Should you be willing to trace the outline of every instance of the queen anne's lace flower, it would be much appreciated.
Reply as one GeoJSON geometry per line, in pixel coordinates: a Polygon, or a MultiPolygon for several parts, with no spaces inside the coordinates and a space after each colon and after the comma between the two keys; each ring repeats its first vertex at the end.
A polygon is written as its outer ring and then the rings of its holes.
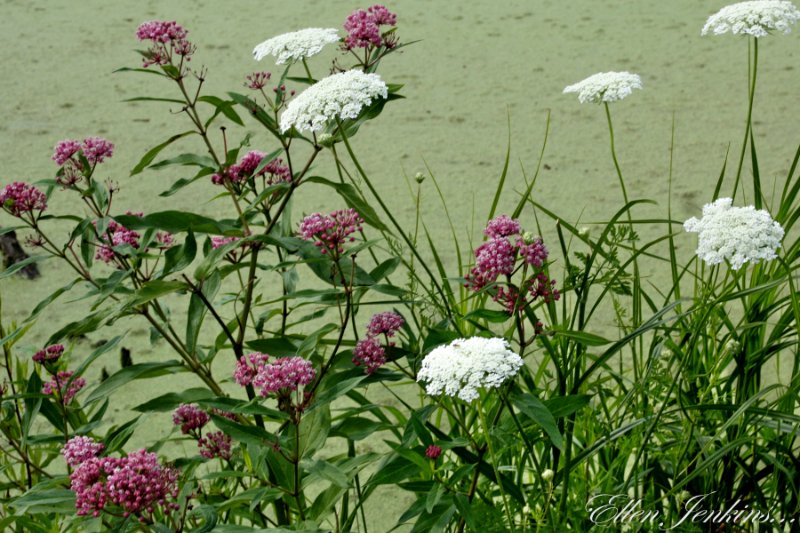
{"type": "Polygon", "coordinates": [[[722,263],[727,260],[733,269],[737,271],[745,262],[756,262],[774,259],[785,232],[779,223],[774,221],[766,210],[756,210],[753,206],[741,207],[732,207],[732,198],[721,198],[710,204],[706,204],[703,209],[703,217],[699,220],[693,217],[684,223],[685,231],[698,233],[698,247],[696,252],[699,258],[712,265],[722,263]]]}
{"type": "Polygon", "coordinates": [[[567,86],[562,93],[577,93],[580,103],[588,103],[615,102],[624,98],[631,94],[634,89],[642,89],[642,83],[639,75],[626,72],[605,72],[595,74],[577,83],[567,86]]]}
{"type": "Polygon", "coordinates": [[[452,397],[457,397],[468,402],[479,397],[478,389],[482,388],[487,389],[500,387],[506,380],[516,375],[524,363],[519,355],[511,351],[506,340],[501,338],[472,337],[468,339],[457,339],[448,345],[435,348],[425,358],[417,378],[419,382],[427,382],[426,390],[429,395],[445,394],[452,397]]]}
{"type": "Polygon", "coordinates": [[[367,74],[359,70],[351,70],[327,76],[304,91],[289,103],[280,120],[281,131],[285,132],[293,127],[300,131],[321,131],[327,122],[336,118],[345,119],[357,118],[362,109],[372,103],[375,98],[388,98],[388,88],[378,74],[367,74]]]}
{"type": "Polygon", "coordinates": [[[339,41],[338,30],[331,28],[309,28],[276,36],[265,41],[256,46],[253,51],[254,59],[259,60],[268,55],[275,57],[278,65],[298,61],[316,55],[323,49],[325,45],[339,41]]]}
{"type": "Polygon", "coordinates": [[[711,33],[718,35],[726,33],[751,35],[755,37],[763,37],[774,31],[789,33],[793,24],[800,20],[800,11],[788,0],[757,0],[737,3],[725,7],[715,14],[709,17],[701,32],[702,36],[711,33]]]}

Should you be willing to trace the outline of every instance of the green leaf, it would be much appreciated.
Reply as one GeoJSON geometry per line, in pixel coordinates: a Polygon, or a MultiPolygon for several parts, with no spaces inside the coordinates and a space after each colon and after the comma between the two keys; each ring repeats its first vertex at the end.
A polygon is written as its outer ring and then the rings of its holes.
{"type": "MultiPolygon", "coordinates": [[[[203,321],[208,309],[200,296],[196,293],[192,293],[190,300],[187,316],[186,337],[187,350],[191,353],[195,353],[203,321]]],[[[221,284],[221,277],[219,271],[215,270],[207,279],[202,282],[200,291],[205,299],[213,304],[214,298],[221,284]]]]}
{"type": "Polygon", "coordinates": [[[189,229],[185,240],[183,244],[169,248],[164,254],[165,260],[161,275],[162,277],[173,272],[179,271],[190,265],[196,256],[197,246],[193,231],[189,229]]]}
{"type": "Polygon", "coordinates": [[[190,230],[198,233],[224,234],[228,232],[236,232],[238,228],[236,221],[226,220],[219,220],[188,212],[169,210],[149,214],[142,217],[123,215],[114,217],[116,221],[129,229],[147,229],[151,228],[176,233],[186,232],[190,230]]]}
{"type": "Polygon", "coordinates": [[[200,400],[214,398],[214,394],[210,390],[202,388],[191,388],[178,393],[172,392],[156,397],[133,408],[134,411],[141,412],[161,412],[170,411],[176,408],[181,404],[186,403],[194,403],[200,400]]]}
{"type": "Polygon", "coordinates": [[[148,167],[155,170],[174,165],[189,166],[197,166],[202,168],[206,168],[214,170],[218,167],[212,158],[191,153],[184,153],[172,158],[162,160],[148,167]]]}
{"type": "Polygon", "coordinates": [[[132,381],[140,379],[146,379],[184,371],[187,369],[178,361],[172,360],[172,361],[135,364],[131,366],[123,368],[108,378],[95,388],[86,400],[87,404],[104,398],[120,387],[132,381]]]}
{"type": "Polygon", "coordinates": [[[255,426],[246,426],[215,414],[211,414],[211,419],[218,428],[233,439],[240,442],[260,448],[272,446],[277,440],[274,435],[259,427],[255,426]]]}
{"type": "Polygon", "coordinates": [[[554,417],[542,401],[530,394],[520,394],[513,397],[512,402],[524,415],[533,420],[542,427],[545,432],[549,437],[554,446],[563,451],[564,443],[563,438],[559,431],[554,417]]]}
{"type": "Polygon", "coordinates": [[[130,296],[124,303],[124,308],[132,308],[137,307],[168,294],[186,291],[189,287],[186,282],[174,280],[160,280],[156,279],[145,283],[130,296]]]}
{"type": "Polygon", "coordinates": [[[75,493],[68,489],[39,489],[35,486],[21,496],[11,501],[8,505],[20,514],[36,514],[47,513],[72,514],[75,510],[75,493]]]}
{"type": "Polygon", "coordinates": [[[199,97],[197,100],[210,104],[216,108],[217,112],[221,113],[230,120],[240,126],[245,126],[238,114],[234,111],[233,106],[237,103],[234,101],[227,101],[217,97],[208,95],[199,97]]]}
{"type": "Polygon", "coordinates": [[[7,268],[0,272],[0,279],[4,279],[9,277],[13,275],[28,265],[43,261],[49,258],[49,256],[43,255],[38,255],[36,256],[32,256],[15,263],[11,265],[7,268]]]}
{"type": "MultiPolygon", "coordinates": [[[[155,158],[162,150],[180,138],[196,133],[193,129],[173,136],[163,143],[153,148],[146,153],[132,170],[129,176],[133,176],[142,172],[155,158]]],[[[149,73],[152,73],[153,71],[144,70],[149,73]]],[[[143,69],[135,69],[134,70],[140,71],[143,69]]]]}
{"type": "Polygon", "coordinates": [[[352,184],[334,182],[318,176],[310,176],[303,181],[322,184],[333,188],[345,201],[348,207],[355,209],[359,213],[366,223],[382,231],[388,231],[388,228],[382,222],[378,216],[377,212],[365,201],[352,184]]]}
{"type": "Polygon", "coordinates": [[[503,311],[486,309],[477,309],[466,314],[464,318],[468,320],[486,320],[487,322],[498,323],[506,322],[510,318],[509,314],[503,311]]]}
{"type": "Polygon", "coordinates": [[[565,337],[585,346],[600,346],[611,343],[611,341],[600,336],[583,331],[567,330],[556,329],[554,329],[555,336],[565,337]]]}
{"type": "Polygon", "coordinates": [[[401,259],[398,257],[391,257],[381,263],[370,272],[369,275],[376,282],[392,274],[401,263],[401,259]]]}
{"type": "Polygon", "coordinates": [[[554,418],[562,418],[568,416],[589,404],[591,396],[589,395],[567,395],[569,396],[556,397],[543,402],[554,418]]]}
{"type": "Polygon", "coordinates": [[[259,339],[245,342],[246,346],[252,350],[271,355],[275,357],[280,357],[293,356],[297,354],[297,348],[287,337],[274,337],[276,338],[264,339],[259,339]]]}

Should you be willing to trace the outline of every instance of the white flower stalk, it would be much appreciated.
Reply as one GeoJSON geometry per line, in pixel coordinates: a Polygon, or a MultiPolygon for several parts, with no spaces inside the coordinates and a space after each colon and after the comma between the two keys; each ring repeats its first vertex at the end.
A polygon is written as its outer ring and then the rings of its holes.
{"type": "Polygon", "coordinates": [[[703,217],[699,220],[693,217],[684,223],[685,231],[698,233],[698,247],[696,253],[699,258],[712,265],[728,261],[732,269],[737,270],[745,263],[774,259],[784,234],[784,230],[779,223],[774,221],[766,210],[756,210],[753,206],[741,207],[732,207],[732,198],[721,198],[703,207],[703,217]]]}
{"type": "Polygon", "coordinates": [[[775,31],[789,33],[793,24],[800,20],[800,11],[788,0],[757,0],[737,3],[725,7],[715,14],[709,17],[701,32],[702,36],[711,33],[718,35],[726,33],[751,35],[757,38],[766,36],[775,31]]]}
{"type": "Polygon", "coordinates": [[[299,131],[321,131],[329,121],[336,119],[355,119],[364,107],[370,105],[375,98],[388,98],[388,88],[377,74],[367,74],[359,70],[351,70],[326,77],[305,90],[290,102],[280,118],[281,131],[285,132],[294,126],[299,131]]]}
{"type": "Polygon", "coordinates": [[[506,380],[516,375],[524,363],[519,355],[509,350],[508,342],[501,338],[472,337],[468,339],[457,339],[448,345],[435,348],[424,358],[417,380],[427,382],[426,390],[429,395],[445,394],[469,402],[479,397],[478,389],[482,388],[487,389],[500,387],[506,380]]]}
{"type": "Polygon", "coordinates": [[[619,101],[630,95],[634,89],[642,89],[642,82],[639,75],[626,72],[603,72],[591,76],[577,83],[567,86],[562,93],[577,93],[580,103],[598,103],[619,101]]]}
{"type": "Polygon", "coordinates": [[[326,45],[339,41],[338,30],[330,28],[325,29],[319,28],[308,28],[298,31],[279,35],[263,42],[256,46],[253,51],[254,58],[259,61],[266,56],[272,56],[276,58],[276,64],[280,65],[289,62],[293,63],[318,54],[326,45]]]}

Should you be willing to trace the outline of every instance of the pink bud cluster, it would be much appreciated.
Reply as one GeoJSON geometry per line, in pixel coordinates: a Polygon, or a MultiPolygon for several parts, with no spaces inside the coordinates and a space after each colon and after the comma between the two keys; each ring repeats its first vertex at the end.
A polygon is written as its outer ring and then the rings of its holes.
{"type": "Polygon", "coordinates": [[[105,448],[105,444],[95,442],[92,438],[85,436],[76,436],[69,440],[62,448],[62,453],[68,465],[75,467],[88,460],[95,457],[105,448]]]}
{"type": "Polygon", "coordinates": [[[13,216],[20,217],[25,213],[36,211],[40,213],[47,209],[47,199],[45,194],[34,186],[23,182],[14,182],[7,185],[0,193],[0,206],[10,213],[13,216]]]}
{"type": "Polygon", "coordinates": [[[49,363],[53,363],[59,360],[63,354],[65,349],[63,345],[57,344],[46,347],[46,348],[35,353],[32,358],[34,362],[41,364],[49,363]]]}
{"type": "Polygon", "coordinates": [[[313,241],[315,245],[321,249],[322,253],[330,253],[335,256],[341,255],[344,250],[344,242],[351,242],[356,239],[350,236],[353,232],[361,231],[363,220],[356,210],[350,209],[334,211],[329,215],[323,215],[319,213],[314,213],[304,218],[299,227],[299,233],[303,239],[313,241]]]}
{"type": "Polygon", "coordinates": [[[212,249],[216,249],[224,246],[230,243],[235,242],[240,240],[240,238],[232,236],[232,237],[213,236],[210,238],[211,242],[212,249]]]}
{"type": "MultiPolygon", "coordinates": [[[[231,454],[231,438],[220,431],[208,433],[203,437],[201,430],[210,420],[209,414],[195,405],[189,404],[181,404],[173,414],[173,423],[181,428],[182,434],[191,434],[196,438],[200,455],[208,459],[219,457],[230,460],[231,454]]],[[[215,413],[234,419],[235,415],[214,409],[215,413]]]]}
{"type": "Polygon", "coordinates": [[[367,337],[358,341],[354,349],[352,362],[357,366],[364,366],[366,373],[371,375],[386,363],[385,348],[377,337],[381,334],[385,336],[387,346],[395,346],[389,340],[404,324],[403,318],[395,312],[383,312],[373,315],[367,327],[367,337]]]}
{"type": "Polygon", "coordinates": [[[58,166],[63,166],[70,161],[80,168],[79,162],[72,157],[80,152],[91,165],[102,163],[106,159],[113,156],[114,145],[106,139],[99,137],[87,137],[81,144],[76,140],[69,139],[60,141],[55,145],[54,152],[52,158],[58,166]]]}
{"type": "MultiPolygon", "coordinates": [[[[71,489],[76,495],[76,503],[77,515],[98,517],[105,510],[127,517],[132,515],[141,519],[153,514],[159,508],[166,510],[174,510],[179,507],[174,501],[178,495],[178,478],[180,473],[176,468],[159,465],[157,455],[142,449],[121,458],[99,457],[84,452],[84,458],[78,462],[76,470],[70,475],[71,489]]],[[[84,450],[90,450],[91,444],[81,444],[84,450]]]]}
{"type": "Polygon", "coordinates": [[[349,50],[356,48],[367,48],[371,46],[378,47],[383,45],[390,49],[396,45],[396,41],[392,38],[381,33],[380,26],[396,26],[396,15],[382,5],[374,5],[366,10],[358,9],[348,16],[344,24],[344,29],[349,33],[345,40],[345,47],[349,50]]]}
{"type": "Polygon", "coordinates": [[[211,459],[218,457],[227,460],[231,458],[231,438],[220,431],[208,433],[203,437],[198,440],[199,454],[204,458],[211,459]]]}
{"type": "Polygon", "coordinates": [[[234,381],[243,386],[252,385],[260,389],[260,395],[264,397],[272,393],[280,394],[296,390],[301,386],[305,386],[312,382],[316,375],[315,371],[311,363],[301,357],[283,357],[275,359],[273,363],[269,363],[269,355],[257,352],[248,355],[238,360],[234,374],[234,381]]]}
{"type": "Polygon", "coordinates": [[[139,41],[149,40],[153,42],[142,63],[145,68],[151,65],[166,65],[171,63],[174,54],[182,57],[189,61],[196,48],[186,38],[188,31],[174,21],[150,21],[142,23],[137,29],[136,34],[139,41]]]}
{"type": "MultiPolygon", "coordinates": [[[[113,247],[127,244],[136,250],[140,246],[139,242],[140,234],[133,230],[128,229],[122,225],[113,220],[108,223],[107,230],[107,234],[101,235],[100,238],[101,244],[97,247],[95,259],[101,260],[106,263],[112,263],[115,258],[115,253],[112,248],[113,247]],[[108,236],[110,233],[110,241],[108,236]]],[[[134,214],[134,216],[141,216],[141,214],[134,214]]],[[[134,213],[127,212],[130,215],[134,213]]]]}
{"type": "Polygon", "coordinates": [[[271,73],[263,71],[261,72],[254,72],[246,77],[246,81],[245,86],[253,90],[260,90],[264,88],[267,84],[271,77],[271,73]]]}
{"type": "Polygon", "coordinates": [[[291,175],[288,166],[284,165],[282,159],[278,158],[271,161],[255,174],[255,172],[261,163],[266,154],[259,151],[250,151],[237,163],[229,167],[221,174],[217,173],[212,176],[212,183],[218,185],[222,185],[227,182],[235,184],[243,183],[255,176],[269,176],[267,180],[269,184],[276,183],[280,181],[291,181],[291,175]]]}
{"type": "Polygon", "coordinates": [[[425,455],[431,460],[435,460],[439,458],[442,452],[441,447],[432,444],[427,447],[425,455]]]}
{"type": "Polygon", "coordinates": [[[74,371],[59,371],[51,378],[50,382],[44,383],[41,393],[47,395],[57,395],[61,400],[64,405],[69,404],[74,397],[86,384],[85,379],[79,377],[72,379],[74,371]]]}
{"type": "Polygon", "coordinates": [[[173,414],[173,423],[181,427],[181,433],[186,434],[192,432],[197,432],[203,428],[210,420],[210,415],[195,405],[189,404],[181,404],[173,414]]]}
{"type": "Polygon", "coordinates": [[[466,277],[466,286],[474,291],[478,291],[498,282],[494,290],[493,299],[502,305],[511,314],[519,312],[527,305],[538,299],[547,302],[558,300],[560,295],[554,280],[550,280],[544,270],[548,256],[548,252],[541,238],[524,234],[518,221],[502,214],[488,222],[484,233],[489,239],[475,250],[475,265],[466,277]],[[526,272],[526,277],[519,286],[512,284],[511,277],[519,270],[526,272]],[[500,284],[499,278],[504,278],[505,285],[500,284]]]}

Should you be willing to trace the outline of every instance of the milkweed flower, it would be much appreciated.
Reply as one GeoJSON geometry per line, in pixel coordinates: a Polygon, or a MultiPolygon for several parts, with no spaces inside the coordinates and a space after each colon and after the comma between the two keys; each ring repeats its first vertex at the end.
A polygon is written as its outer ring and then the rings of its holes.
{"type": "Polygon", "coordinates": [[[288,104],[280,119],[281,132],[285,132],[294,127],[299,131],[321,131],[329,121],[336,119],[356,119],[363,108],[378,98],[388,99],[388,88],[378,74],[368,74],[356,69],[331,75],[319,81],[301,93],[288,104]]]}
{"type": "Polygon", "coordinates": [[[63,447],[61,452],[69,466],[75,467],[88,460],[97,456],[106,446],[102,443],[98,443],[91,438],[86,436],[77,436],[70,439],[63,447]]]}
{"type": "Polygon", "coordinates": [[[42,350],[37,351],[32,358],[33,361],[40,364],[53,363],[59,360],[63,354],[65,349],[64,346],[60,344],[56,344],[47,347],[42,350]]]}
{"type": "Polygon", "coordinates": [[[231,437],[219,431],[209,433],[198,440],[198,446],[200,455],[205,458],[210,459],[217,457],[227,460],[231,458],[231,445],[232,441],[231,437]]]}
{"type": "Polygon", "coordinates": [[[64,405],[69,404],[74,397],[86,384],[85,379],[79,377],[72,379],[74,371],[60,371],[52,377],[50,381],[44,384],[41,393],[47,395],[60,395],[64,405]]]}
{"type": "Polygon", "coordinates": [[[348,16],[344,24],[344,29],[349,33],[345,40],[345,48],[349,50],[355,48],[367,48],[371,46],[378,46],[385,45],[390,48],[397,43],[393,38],[384,38],[380,31],[380,26],[396,26],[396,15],[382,5],[374,5],[365,10],[358,9],[348,16]]]}
{"type": "Polygon", "coordinates": [[[521,357],[509,349],[508,342],[502,338],[471,337],[467,339],[458,339],[447,345],[438,347],[431,351],[424,359],[417,378],[417,382],[427,382],[426,391],[429,395],[443,394],[470,402],[479,397],[479,389],[497,388],[518,373],[523,364],[521,357]]]}
{"type": "Polygon", "coordinates": [[[47,199],[45,193],[40,190],[36,187],[23,182],[13,182],[0,191],[0,206],[9,212],[12,216],[21,217],[23,213],[37,211],[41,213],[47,208],[47,199]]]}
{"type": "Polygon", "coordinates": [[[371,336],[376,336],[384,334],[388,337],[392,337],[403,326],[404,322],[403,318],[397,313],[391,311],[374,314],[371,318],[367,328],[368,334],[371,336]]]}
{"type": "Polygon", "coordinates": [[[789,0],[759,0],[741,2],[724,7],[720,11],[709,17],[701,32],[701,36],[711,33],[719,35],[727,33],[738,34],[746,34],[757,38],[766,36],[775,31],[785,33],[789,33],[793,24],[800,20],[800,12],[789,0]]]}
{"type": "Polygon", "coordinates": [[[308,28],[301,30],[283,34],[271,38],[257,45],[253,51],[254,58],[259,61],[268,55],[274,57],[278,65],[296,62],[316,55],[328,44],[339,42],[338,30],[331,28],[308,28]]]}
{"type": "Polygon", "coordinates": [[[604,103],[619,101],[630,95],[634,89],[642,89],[642,82],[639,75],[626,72],[601,72],[593,75],[577,83],[565,87],[562,93],[577,93],[580,103],[604,103]]]}
{"type": "Polygon", "coordinates": [[[160,465],[156,454],[142,449],[122,458],[104,457],[91,457],[84,460],[70,476],[70,488],[76,495],[76,507],[78,516],[90,515],[96,517],[106,508],[117,506],[125,518],[131,515],[142,518],[153,513],[158,506],[171,511],[179,507],[174,501],[178,495],[178,482],[179,472],[176,468],[160,465]]]}
{"type": "Polygon", "coordinates": [[[181,427],[181,432],[185,434],[202,429],[210,420],[210,415],[195,405],[189,404],[181,404],[173,414],[173,423],[181,427]]]}
{"type": "Polygon", "coordinates": [[[303,385],[307,385],[313,381],[316,373],[311,363],[301,357],[283,357],[277,359],[273,362],[262,366],[252,381],[254,387],[261,387],[260,396],[266,396],[271,393],[277,393],[281,391],[292,391],[303,385]]]}
{"type": "Polygon", "coordinates": [[[377,371],[382,366],[386,363],[385,350],[378,339],[371,336],[369,336],[358,341],[353,351],[353,356],[352,361],[355,366],[364,366],[366,374],[370,375],[377,371]]]}
{"type": "Polygon", "coordinates": [[[172,62],[173,54],[181,56],[188,61],[195,50],[195,46],[190,43],[186,38],[188,31],[175,21],[149,21],[143,23],[137,28],[136,35],[139,41],[149,40],[154,42],[143,59],[143,66],[146,68],[152,65],[166,65],[172,62]]]}
{"type": "Polygon", "coordinates": [[[732,198],[721,198],[703,207],[703,217],[699,220],[694,217],[684,222],[684,229],[688,232],[698,233],[698,246],[696,253],[699,258],[711,265],[718,264],[728,261],[732,269],[737,270],[746,262],[757,262],[777,258],[776,251],[780,246],[784,233],[782,226],[772,218],[766,210],[756,210],[754,206],[740,207],[732,207],[732,198]]]}
{"type": "Polygon", "coordinates": [[[362,229],[363,220],[355,209],[338,210],[326,215],[319,213],[314,213],[305,217],[299,225],[299,232],[301,237],[306,240],[313,241],[316,246],[320,248],[322,253],[332,253],[335,257],[344,252],[344,242],[351,242],[356,239],[350,235],[362,229]]]}

